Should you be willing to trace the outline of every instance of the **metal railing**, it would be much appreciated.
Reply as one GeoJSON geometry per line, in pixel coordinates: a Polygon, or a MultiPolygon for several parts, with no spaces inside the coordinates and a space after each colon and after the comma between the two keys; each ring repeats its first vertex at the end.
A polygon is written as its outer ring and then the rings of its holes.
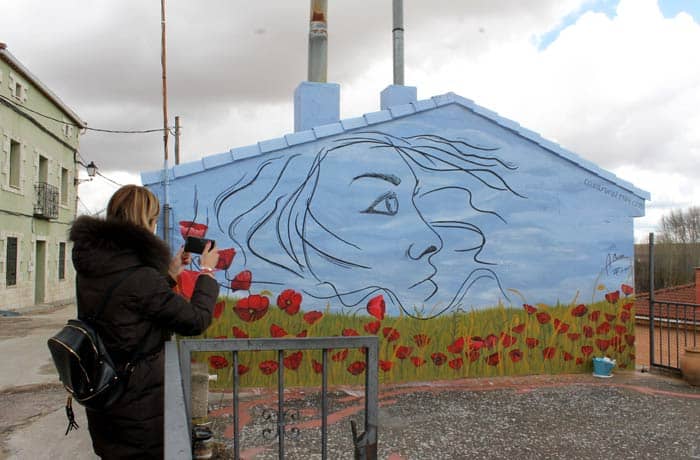
{"type": "Polygon", "coordinates": [[[39,182],[35,184],[34,216],[41,217],[47,219],[53,219],[58,218],[59,208],[58,204],[59,196],[58,188],[50,184],[43,182],[39,182]]]}
{"type": "Polygon", "coordinates": [[[321,397],[321,454],[323,459],[328,459],[328,354],[331,349],[353,348],[366,350],[364,432],[359,437],[353,432],[353,441],[355,445],[355,459],[376,459],[378,432],[378,338],[367,336],[352,337],[299,338],[283,339],[187,339],[166,343],[165,388],[165,459],[191,458],[192,453],[191,446],[191,352],[231,352],[233,356],[232,368],[233,376],[233,454],[235,459],[240,459],[240,429],[239,404],[240,378],[238,371],[238,352],[273,350],[277,352],[277,380],[278,406],[276,411],[278,450],[280,459],[285,458],[285,439],[288,423],[284,397],[284,350],[322,350],[321,397]]]}
{"type": "Polygon", "coordinates": [[[649,318],[650,366],[680,372],[680,360],[684,347],[697,347],[700,342],[700,305],[696,304],[664,301],[650,300],[649,305],[649,318]]]}

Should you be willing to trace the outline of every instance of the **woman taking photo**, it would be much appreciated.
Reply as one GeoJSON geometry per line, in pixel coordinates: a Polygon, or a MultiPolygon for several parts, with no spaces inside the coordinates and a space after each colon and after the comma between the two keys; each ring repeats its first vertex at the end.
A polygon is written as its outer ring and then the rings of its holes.
{"type": "Polygon", "coordinates": [[[73,243],[72,259],[76,272],[77,303],[79,316],[90,316],[105,298],[107,289],[128,271],[125,278],[112,293],[95,325],[109,353],[120,369],[128,363],[133,365],[125,394],[109,409],[102,411],[86,410],[94,451],[104,459],[141,458],[163,458],[164,343],[174,333],[187,336],[200,334],[209,326],[219,287],[211,272],[219,258],[217,250],[207,244],[200,260],[203,277],[199,276],[190,302],[174,293],[171,288],[190,256],[181,249],[171,261],[169,246],[154,234],[160,207],[157,197],[144,187],[129,184],[119,189],[110,199],[105,220],[81,215],[72,225],[69,238],[73,243]]]}

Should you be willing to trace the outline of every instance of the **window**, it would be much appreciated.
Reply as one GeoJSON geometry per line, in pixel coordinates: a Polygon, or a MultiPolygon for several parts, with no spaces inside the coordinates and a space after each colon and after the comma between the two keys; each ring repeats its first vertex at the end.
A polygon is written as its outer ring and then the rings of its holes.
{"type": "Polygon", "coordinates": [[[62,205],[68,205],[68,196],[69,192],[68,181],[68,170],[65,168],[61,168],[61,179],[60,200],[62,205]]]}
{"type": "Polygon", "coordinates": [[[6,247],[6,286],[13,286],[17,284],[17,259],[18,241],[16,237],[8,237],[6,247]]]}
{"type": "Polygon", "coordinates": [[[66,252],[66,243],[62,242],[59,245],[58,273],[58,280],[65,280],[66,252]]]}
{"type": "Polygon", "coordinates": [[[44,183],[48,182],[48,159],[45,157],[40,155],[39,158],[39,173],[38,182],[44,182],[44,183]]]}
{"type": "Polygon", "coordinates": [[[14,94],[17,99],[21,99],[22,97],[22,87],[21,83],[17,82],[15,84],[15,94],[14,94]]]}
{"type": "Polygon", "coordinates": [[[20,174],[21,154],[20,143],[14,140],[11,140],[10,151],[10,158],[9,185],[12,187],[19,188],[20,184],[20,174]]]}

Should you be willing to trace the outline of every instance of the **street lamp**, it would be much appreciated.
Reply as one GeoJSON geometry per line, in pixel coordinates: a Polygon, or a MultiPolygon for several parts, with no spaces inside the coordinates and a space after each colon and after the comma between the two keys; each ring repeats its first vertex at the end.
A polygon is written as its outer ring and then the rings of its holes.
{"type": "Polygon", "coordinates": [[[87,166],[83,165],[86,169],[89,177],[86,179],[82,179],[76,178],[75,181],[75,185],[77,185],[82,182],[92,181],[95,176],[97,172],[98,167],[94,164],[94,161],[91,161],[87,166]]]}

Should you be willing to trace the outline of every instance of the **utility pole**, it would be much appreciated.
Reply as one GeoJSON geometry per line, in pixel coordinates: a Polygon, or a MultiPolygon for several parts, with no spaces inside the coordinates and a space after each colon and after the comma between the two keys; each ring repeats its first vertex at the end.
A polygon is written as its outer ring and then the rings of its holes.
{"type": "Polygon", "coordinates": [[[178,165],[180,164],[180,136],[181,132],[180,117],[176,115],[175,120],[175,144],[174,148],[175,158],[175,164],[178,165]]]}
{"type": "Polygon", "coordinates": [[[163,185],[164,189],[163,208],[163,224],[164,239],[167,245],[170,246],[170,213],[168,183],[168,138],[169,134],[168,121],[167,98],[167,76],[166,53],[166,30],[165,7],[165,0],[161,0],[161,56],[162,78],[163,121],[164,162],[163,171],[163,185]]]}

